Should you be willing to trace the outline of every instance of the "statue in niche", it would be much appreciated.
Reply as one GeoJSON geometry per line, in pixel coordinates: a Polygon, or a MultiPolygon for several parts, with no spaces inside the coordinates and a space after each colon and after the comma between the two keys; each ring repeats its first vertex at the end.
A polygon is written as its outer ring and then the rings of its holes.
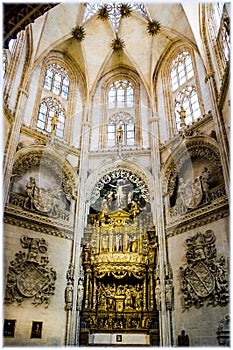
{"type": "Polygon", "coordinates": [[[133,303],[132,296],[130,288],[128,288],[128,285],[125,285],[125,297],[126,295],[125,302],[125,309],[128,310],[133,308],[133,303]]]}
{"type": "Polygon", "coordinates": [[[210,187],[210,183],[211,177],[210,172],[207,167],[204,167],[202,173],[200,177],[202,185],[203,192],[206,200],[208,202],[210,202],[210,197],[209,193],[210,187]]]}
{"type": "Polygon", "coordinates": [[[167,308],[169,311],[172,307],[172,298],[173,288],[171,279],[167,279],[165,282],[165,295],[167,308]]]}
{"type": "Polygon", "coordinates": [[[26,187],[26,192],[27,196],[24,203],[24,208],[34,209],[34,198],[36,195],[37,194],[38,196],[39,189],[36,185],[36,182],[34,177],[30,177],[30,180],[27,182],[26,187]]]}
{"type": "Polygon", "coordinates": [[[138,284],[135,289],[135,307],[137,311],[140,311],[142,308],[143,298],[143,294],[142,290],[138,284]]]}
{"type": "Polygon", "coordinates": [[[83,280],[84,279],[80,278],[78,283],[77,294],[77,310],[80,311],[81,311],[83,298],[84,292],[84,287],[83,280]]]}
{"type": "Polygon", "coordinates": [[[161,305],[161,292],[160,281],[158,278],[156,281],[155,293],[156,299],[156,306],[158,311],[160,311],[161,305]]]}
{"type": "Polygon", "coordinates": [[[118,146],[120,144],[122,144],[123,140],[123,133],[124,133],[122,125],[119,125],[117,129],[117,142],[118,146]]]}
{"type": "Polygon", "coordinates": [[[67,310],[71,310],[72,309],[73,301],[73,286],[71,281],[69,281],[67,286],[65,290],[65,298],[66,308],[67,310]]]}
{"type": "Polygon", "coordinates": [[[187,210],[186,197],[186,185],[183,178],[181,177],[179,180],[178,194],[177,199],[177,203],[179,207],[180,207],[182,212],[185,212],[187,210]]]}
{"type": "Polygon", "coordinates": [[[54,115],[51,120],[51,135],[54,135],[56,132],[57,127],[58,123],[59,119],[58,121],[57,111],[55,111],[54,115]]]}
{"type": "Polygon", "coordinates": [[[122,251],[123,248],[122,235],[119,233],[115,235],[115,251],[122,251]]]}

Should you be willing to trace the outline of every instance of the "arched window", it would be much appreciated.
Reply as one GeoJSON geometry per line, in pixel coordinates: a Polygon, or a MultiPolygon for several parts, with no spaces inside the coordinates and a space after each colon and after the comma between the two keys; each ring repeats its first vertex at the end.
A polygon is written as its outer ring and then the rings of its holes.
{"type": "Polygon", "coordinates": [[[108,90],[108,107],[109,109],[120,108],[133,108],[134,106],[134,89],[131,82],[128,81],[123,79],[119,79],[111,84],[108,90]]]}
{"type": "Polygon", "coordinates": [[[185,83],[191,78],[193,77],[194,73],[192,61],[190,54],[186,51],[184,51],[176,57],[172,62],[171,69],[170,78],[171,76],[172,90],[174,91],[185,83]]]}
{"type": "Polygon", "coordinates": [[[56,98],[48,97],[44,99],[43,100],[39,107],[39,109],[37,121],[37,128],[46,132],[50,133],[52,132],[52,128],[53,118],[57,117],[58,119],[56,124],[56,128],[55,135],[60,138],[63,138],[64,133],[65,121],[66,118],[64,110],[61,104],[56,98]]]}
{"type": "Polygon", "coordinates": [[[185,111],[186,113],[185,121],[184,121],[186,125],[192,124],[196,120],[201,117],[201,113],[200,106],[196,89],[192,86],[188,86],[184,88],[178,93],[178,94],[175,100],[175,113],[177,129],[178,131],[181,127],[180,112],[182,106],[185,111]]]}
{"type": "Polygon", "coordinates": [[[109,122],[107,130],[107,145],[110,146],[115,146],[117,143],[117,131],[119,126],[121,125],[123,129],[123,138],[122,143],[123,145],[132,146],[135,144],[135,126],[133,117],[128,113],[124,112],[121,111],[121,112],[113,114],[111,118],[110,117],[109,122]]]}
{"type": "Polygon", "coordinates": [[[68,74],[65,69],[60,66],[59,64],[53,63],[54,64],[49,64],[45,74],[44,84],[44,88],[63,98],[67,100],[68,99],[69,89],[69,78],[68,74]]]}
{"type": "Polygon", "coordinates": [[[201,112],[199,99],[198,95],[197,84],[197,76],[195,73],[195,69],[194,58],[191,54],[188,49],[184,49],[178,52],[171,60],[170,67],[170,81],[171,95],[173,109],[172,113],[174,113],[175,119],[176,130],[180,130],[182,126],[191,124],[201,117],[202,113],[201,112]],[[186,117],[181,123],[180,117],[180,113],[181,109],[184,109],[186,117]]]}

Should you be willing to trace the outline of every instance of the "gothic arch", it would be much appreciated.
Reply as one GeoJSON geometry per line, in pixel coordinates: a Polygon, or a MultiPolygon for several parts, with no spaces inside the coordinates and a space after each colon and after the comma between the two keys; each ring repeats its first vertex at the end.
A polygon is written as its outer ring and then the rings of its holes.
{"type": "MultiPolygon", "coordinates": [[[[109,117],[110,117],[108,109],[106,106],[108,105],[107,100],[107,92],[109,87],[111,83],[119,79],[124,79],[128,80],[133,83],[134,91],[134,108],[133,106],[134,113],[133,117],[135,121],[135,143],[138,147],[141,142],[141,127],[140,108],[140,88],[141,80],[137,73],[133,70],[125,67],[119,67],[113,70],[112,70],[107,73],[101,78],[100,82],[102,82],[101,89],[101,96],[102,116],[102,121],[100,130],[100,134],[101,146],[105,145],[106,141],[107,127],[109,117]]],[[[121,109],[124,110],[124,108],[121,109]]],[[[113,112],[114,114],[114,109],[113,112]]]]}
{"type": "Polygon", "coordinates": [[[146,197],[147,195],[147,200],[149,201],[153,200],[153,178],[149,171],[145,168],[141,166],[135,165],[135,163],[130,163],[123,160],[112,160],[112,162],[102,165],[92,172],[88,178],[84,187],[84,192],[83,194],[89,203],[93,202],[98,194],[96,190],[98,191],[98,183],[101,183],[101,180],[110,173],[117,171],[122,172],[123,176],[126,178],[131,175],[135,177],[134,181],[139,181],[144,184],[145,192],[146,197]],[[137,176],[138,180],[135,180],[137,176]],[[126,174],[128,171],[128,175],[126,174]]]}
{"type": "Polygon", "coordinates": [[[203,116],[204,112],[204,107],[200,83],[197,71],[196,61],[194,52],[196,51],[199,54],[197,47],[192,43],[177,39],[170,44],[164,52],[160,58],[154,72],[153,77],[153,81],[155,92],[155,102],[156,110],[163,111],[165,118],[166,128],[168,136],[172,136],[177,133],[176,121],[174,116],[175,112],[174,111],[175,107],[174,100],[174,94],[177,94],[180,89],[179,87],[177,92],[172,91],[170,79],[170,71],[172,60],[179,54],[184,51],[188,51],[191,57],[194,73],[193,77],[191,77],[191,81],[187,84],[187,80],[182,87],[194,84],[197,91],[201,113],[203,116]],[[163,103],[159,102],[158,97],[160,88],[164,96],[163,103]]]}
{"type": "MultiPolygon", "coordinates": [[[[82,105],[84,105],[86,101],[87,95],[87,91],[85,78],[81,71],[75,62],[68,56],[57,51],[51,51],[45,58],[42,62],[42,66],[40,71],[40,75],[36,97],[33,110],[33,115],[31,120],[31,124],[34,129],[36,126],[38,111],[39,106],[41,102],[45,73],[49,63],[59,63],[63,67],[64,67],[69,75],[70,80],[69,97],[68,101],[65,101],[64,105],[66,113],[66,124],[64,132],[64,140],[71,142],[72,132],[74,128],[74,118],[70,118],[75,115],[75,111],[77,96],[77,92],[79,90],[82,101],[82,105]]],[[[51,95],[48,90],[47,96],[51,95]]],[[[59,101],[61,96],[58,96],[59,101]]]]}

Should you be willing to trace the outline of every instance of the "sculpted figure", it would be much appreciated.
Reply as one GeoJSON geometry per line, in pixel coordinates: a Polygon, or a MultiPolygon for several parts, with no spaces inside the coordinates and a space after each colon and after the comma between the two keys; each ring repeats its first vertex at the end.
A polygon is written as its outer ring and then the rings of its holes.
{"type": "Polygon", "coordinates": [[[205,166],[203,170],[200,178],[201,180],[203,192],[207,201],[209,202],[210,200],[209,189],[210,191],[210,178],[211,180],[210,172],[207,167],[206,168],[205,166]]]}
{"type": "Polygon", "coordinates": [[[55,113],[53,117],[52,116],[51,125],[51,134],[55,134],[56,132],[58,122],[58,118],[56,110],[55,113]]]}
{"type": "Polygon", "coordinates": [[[68,282],[68,284],[65,291],[65,296],[66,308],[67,310],[71,310],[72,309],[73,299],[73,287],[71,282],[68,282]]]}
{"type": "Polygon", "coordinates": [[[117,131],[117,144],[122,144],[123,140],[123,129],[122,125],[119,125],[117,131]]]}
{"type": "Polygon", "coordinates": [[[79,280],[77,292],[78,293],[77,304],[77,310],[80,311],[81,311],[82,305],[82,303],[84,291],[83,279],[82,278],[79,280]]]}
{"type": "Polygon", "coordinates": [[[26,185],[26,192],[27,196],[24,203],[24,208],[27,208],[29,204],[29,208],[32,209],[33,209],[34,205],[34,198],[36,186],[35,178],[34,177],[30,177],[30,179],[28,183],[26,185]]]}

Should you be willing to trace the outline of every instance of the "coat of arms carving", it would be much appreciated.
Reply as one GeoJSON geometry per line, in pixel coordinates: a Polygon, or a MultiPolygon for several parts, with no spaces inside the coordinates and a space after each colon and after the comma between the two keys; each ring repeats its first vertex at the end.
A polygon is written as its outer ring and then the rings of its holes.
{"type": "Polygon", "coordinates": [[[192,237],[186,240],[187,250],[186,256],[188,265],[186,268],[180,267],[181,272],[182,284],[181,290],[182,290],[184,298],[184,307],[187,309],[194,305],[197,307],[201,307],[206,300],[207,306],[210,305],[216,306],[218,305],[223,306],[227,304],[229,300],[229,279],[228,268],[224,256],[217,257],[215,242],[216,239],[215,234],[212,230],[208,230],[204,233],[198,233],[192,237]]]}
{"type": "Polygon", "coordinates": [[[5,303],[11,303],[16,302],[20,304],[27,298],[32,298],[32,303],[36,305],[44,304],[47,308],[50,302],[50,298],[54,293],[55,289],[56,271],[51,267],[47,266],[49,262],[48,257],[42,254],[47,252],[47,242],[42,238],[30,238],[26,236],[22,236],[20,241],[23,248],[28,249],[27,253],[20,251],[15,254],[15,260],[10,263],[8,270],[5,295],[5,303]]]}

